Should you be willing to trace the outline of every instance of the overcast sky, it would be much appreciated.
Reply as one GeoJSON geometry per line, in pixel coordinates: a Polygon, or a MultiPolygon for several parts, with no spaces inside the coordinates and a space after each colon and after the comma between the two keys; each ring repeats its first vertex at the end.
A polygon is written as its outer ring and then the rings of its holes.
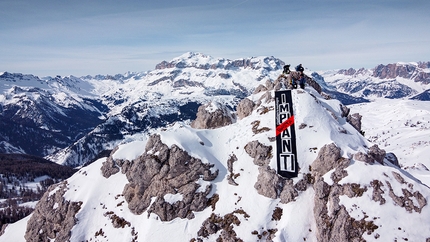
{"type": "Polygon", "coordinates": [[[121,0],[0,0],[0,71],[16,72],[41,76],[68,75],[122,74],[128,71],[142,71],[153,70],[156,64],[164,60],[168,61],[188,51],[199,52],[218,58],[236,59],[257,56],[273,56],[293,65],[300,63],[314,71],[347,68],[372,68],[379,64],[402,62],[430,61],[430,1],[426,0],[241,0],[151,0],[121,0]]]}

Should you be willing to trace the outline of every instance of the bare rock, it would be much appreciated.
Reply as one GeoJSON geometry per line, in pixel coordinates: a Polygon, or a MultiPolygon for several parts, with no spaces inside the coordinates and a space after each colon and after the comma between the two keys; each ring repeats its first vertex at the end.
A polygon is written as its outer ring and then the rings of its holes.
{"type": "Polygon", "coordinates": [[[324,175],[326,173],[331,170],[344,164],[340,162],[341,154],[341,149],[338,147],[333,143],[326,145],[323,146],[319,152],[317,157],[313,163],[311,164],[312,170],[312,174],[315,176],[319,175],[320,176],[324,175]]]}
{"type": "Polygon", "coordinates": [[[382,149],[379,148],[376,144],[369,148],[369,150],[368,154],[376,161],[381,164],[383,164],[383,161],[386,155],[386,151],[382,149]]]}
{"type": "Polygon", "coordinates": [[[267,79],[265,85],[267,90],[269,91],[273,90],[275,85],[274,82],[268,79],[268,81],[267,79]]]}
{"type": "MultiPolygon", "coordinates": [[[[250,217],[243,209],[238,209],[230,213],[226,214],[222,217],[219,215],[212,213],[210,217],[205,220],[197,234],[198,236],[197,241],[203,241],[202,238],[206,238],[213,234],[220,232],[218,237],[216,241],[243,241],[242,239],[238,238],[234,228],[240,225],[240,219],[237,217],[240,215],[246,219],[250,217]]],[[[196,241],[196,239],[192,239],[191,241],[196,241]]]]}
{"type": "Polygon", "coordinates": [[[257,182],[255,183],[254,187],[260,195],[262,195],[266,197],[274,199],[278,198],[280,193],[282,190],[284,184],[284,180],[277,175],[276,170],[270,168],[270,167],[266,166],[264,167],[259,167],[259,174],[257,178],[257,182]]]}
{"type": "Polygon", "coordinates": [[[112,157],[112,156],[118,149],[118,147],[116,147],[111,153],[105,162],[102,163],[102,167],[100,168],[103,176],[106,178],[109,178],[110,176],[115,174],[119,172],[120,170],[120,169],[112,157]]]}
{"type": "Polygon", "coordinates": [[[381,195],[385,193],[384,192],[381,187],[383,187],[384,186],[382,182],[378,180],[373,180],[370,184],[373,189],[372,196],[372,200],[379,202],[380,205],[385,204],[386,201],[385,198],[381,195]]]}
{"type": "Polygon", "coordinates": [[[381,149],[380,149],[376,144],[369,148],[369,149],[367,154],[362,152],[357,152],[353,157],[355,160],[363,162],[370,164],[372,164],[376,161],[381,164],[383,164],[383,161],[386,155],[386,154],[385,150],[381,149]]]}
{"type": "Polygon", "coordinates": [[[257,87],[254,91],[254,94],[256,94],[260,92],[267,91],[268,90],[267,87],[261,84],[258,86],[257,87]]]}
{"type": "Polygon", "coordinates": [[[275,100],[271,93],[271,92],[268,91],[266,92],[262,95],[261,96],[258,100],[256,105],[259,106],[263,103],[263,101],[268,104],[269,103],[275,100]]]}
{"type": "Polygon", "coordinates": [[[341,113],[341,117],[348,117],[350,110],[351,109],[341,104],[340,105],[341,113]]]}
{"type": "Polygon", "coordinates": [[[280,194],[280,202],[286,204],[295,200],[295,198],[299,195],[293,184],[293,180],[291,179],[287,179],[280,194]]]}
{"type": "MultiPolygon", "coordinates": [[[[414,212],[421,213],[422,208],[427,205],[427,201],[425,197],[418,191],[414,191],[412,190],[413,186],[411,184],[407,184],[409,189],[402,188],[402,194],[395,194],[395,193],[390,182],[386,181],[389,191],[389,195],[393,200],[395,205],[402,207],[407,211],[411,213],[414,212]],[[417,205],[415,204],[413,200],[417,201],[418,203],[417,205]]],[[[400,174],[393,172],[393,174],[396,180],[401,184],[406,184],[405,180],[401,176],[400,174]]]]}
{"type": "Polygon", "coordinates": [[[314,184],[315,195],[314,200],[314,217],[316,222],[317,232],[317,241],[363,241],[362,236],[365,232],[371,233],[378,228],[372,221],[366,221],[365,218],[357,220],[351,217],[344,206],[339,204],[340,200],[338,196],[347,195],[343,193],[348,190],[353,191],[355,186],[346,185],[347,187],[334,184],[331,186],[324,182],[323,177],[319,177],[314,184]]]}
{"type": "Polygon", "coordinates": [[[80,209],[83,202],[75,202],[67,201],[64,197],[67,187],[67,183],[64,182],[51,186],[48,190],[37,204],[33,213],[33,214],[28,222],[25,237],[26,241],[69,241],[71,234],[71,230],[77,221],[75,216],[80,209]]]}
{"type": "Polygon", "coordinates": [[[235,116],[228,107],[220,103],[214,102],[205,105],[201,105],[198,109],[197,116],[195,120],[191,123],[191,127],[198,129],[213,129],[226,126],[233,123],[235,120],[235,116]]]}
{"type": "Polygon", "coordinates": [[[232,154],[227,161],[228,170],[229,174],[227,176],[228,183],[231,185],[238,186],[238,185],[234,179],[235,179],[235,177],[239,175],[234,173],[233,163],[238,160],[235,154],[232,154]]]}
{"type": "Polygon", "coordinates": [[[268,165],[272,156],[272,146],[266,146],[262,144],[259,141],[255,140],[251,142],[250,142],[244,147],[246,152],[253,158],[254,158],[254,164],[261,166],[268,165]]]}
{"type": "Polygon", "coordinates": [[[136,214],[141,214],[148,209],[148,213],[156,213],[162,221],[169,221],[175,218],[194,218],[193,211],[201,211],[208,207],[208,201],[210,198],[205,197],[211,192],[211,186],[207,186],[203,191],[197,192],[200,186],[196,183],[201,176],[205,180],[212,180],[216,178],[218,174],[218,169],[214,172],[210,171],[213,165],[203,163],[175,145],[169,148],[162,143],[158,135],[152,135],[148,141],[146,146],[145,153],[130,163],[126,173],[127,178],[129,182],[124,188],[123,195],[128,204],[129,209],[136,214]],[[165,200],[165,196],[174,195],[177,194],[182,195],[182,199],[171,204],[165,200]],[[151,201],[155,197],[155,201],[150,208],[151,201]]]}
{"type": "Polygon", "coordinates": [[[237,115],[239,119],[242,119],[250,115],[252,112],[255,106],[254,102],[247,98],[244,98],[237,106],[237,115]]]}
{"type": "Polygon", "coordinates": [[[374,163],[374,159],[369,155],[365,153],[361,152],[356,152],[358,153],[354,154],[353,158],[358,161],[364,162],[370,164],[374,163]]]}
{"type": "Polygon", "coordinates": [[[313,88],[320,94],[321,94],[322,90],[321,86],[312,78],[308,76],[305,75],[306,83],[313,88]]]}
{"type": "Polygon", "coordinates": [[[347,122],[351,124],[357,131],[361,131],[362,126],[361,122],[362,116],[360,114],[356,113],[347,116],[347,122]]]}

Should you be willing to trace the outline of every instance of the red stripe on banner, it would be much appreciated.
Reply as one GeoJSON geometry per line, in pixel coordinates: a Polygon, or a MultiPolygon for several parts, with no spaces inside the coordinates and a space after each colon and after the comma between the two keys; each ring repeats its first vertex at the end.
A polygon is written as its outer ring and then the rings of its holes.
{"type": "Polygon", "coordinates": [[[278,136],[280,134],[293,124],[294,124],[294,116],[292,116],[285,121],[276,127],[276,136],[278,136]]]}

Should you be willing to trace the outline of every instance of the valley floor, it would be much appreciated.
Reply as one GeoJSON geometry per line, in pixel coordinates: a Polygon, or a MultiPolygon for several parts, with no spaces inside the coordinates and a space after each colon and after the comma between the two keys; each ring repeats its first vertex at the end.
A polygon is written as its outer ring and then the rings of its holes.
{"type": "Polygon", "coordinates": [[[430,168],[430,107],[429,102],[423,101],[388,99],[378,99],[372,102],[350,105],[351,113],[360,113],[362,116],[362,129],[365,133],[365,137],[373,143],[377,144],[381,148],[396,155],[402,168],[410,173],[428,186],[430,186],[430,171],[426,168],[430,168]]]}

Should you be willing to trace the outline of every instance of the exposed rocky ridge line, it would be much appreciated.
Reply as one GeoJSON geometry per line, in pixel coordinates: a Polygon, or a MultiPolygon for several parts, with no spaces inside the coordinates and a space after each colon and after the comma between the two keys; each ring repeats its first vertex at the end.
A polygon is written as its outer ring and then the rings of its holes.
{"type": "Polygon", "coordinates": [[[230,109],[226,105],[216,102],[212,102],[207,104],[199,106],[196,119],[191,123],[191,127],[198,129],[213,129],[226,126],[233,123],[236,119],[236,117],[230,109]]]}
{"type": "Polygon", "coordinates": [[[192,157],[175,145],[170,148],[166,145],[162,143],[158,135],[154,135],[149,138],[146,146],[145,151],[141,156],[132,161],[119,160],[115,161],[111,158],[104,162],[101,170],[103,175],[107,178],[111,175],[119,172],[119,166],[123,174],[125,173],[129,182],[124,188],[123,194],[125,199],[128,203],[128,207],[134,214],[141,214],[146,211],[157,214],[162,221],[170,221],[178,217],[191,219],[194,218],[193,211],[201,211],[208,207],[210,198],[205,197],[211,192],[211,186],[207,186],[202,192],[198,192],[200,186],[196,183],[200,178],[206,181],[212,181],[218,176],[218,170],[212,173],[211,169],[213,165],[203,163],[198,159],[192,157]],[[165,200],[165,195],[171,195],[180,194],[182,199],[172,204],[165,200]],[[155,202],[151,204],[151,198],[156,197],[155,202]]]}
{"type": "Polygon", "coordinates": [[[189,68],[193,68],[205,70],[212,70],[216,69],[233,70],[239,68],[248,68],[258,70],[263,68],[271,71],[276,70],[280,70],[285,63],[277,58],[271,57],[258,58],[258,57],[245,58],[233,60],[225,59],[215,59],[209,56],[199,53],[188,52],[180,57],[173,60],[169,62],[163,61],[156,65],[155,69],[180,68],[178,69],[189,68]],[[201,60],[204,60],[203,64],[201,60]]]}
{"type": "Polygon", "coordinates": [[[378,65],[373,71],[373,76],[378,77],[382,79],[390,79],[398,77],[401,77],[415,80],[415,82],[420,82],[424,84],[430,84],[430,72],[424,72],[419,69],[426,69],[430,67],[430,62],[418,62],[417,66],[408,64],[399,64],[397,63],[385,65],[378,65]]]}
{"type": "MultiPolygon", "coordinates": [[[[318,231],[318,241],[362,241],[362,236],[364,233],[371,234],[379,227],[371,220],[365,220],[366,216],[360,220],[353,219],[346,210],[345,206],[339,204],[340,200],[339,197],[343,195],[350,197],[357,197],[361,196],[369,189],[373,189],[373,194],[372,199],[382,205],[387,201],[388,197],[382,195],[387,193],[396,206],[404,207],[409,212],[416,212],[420,213],[422,208],[427,205],[427,201],[419,191],[413,191],[413,184],[408,184],[399,173],[393,172],[392,175],[400,184],[407,184],[407,187],[402,189],[403,195],[395,195],[389,181],[385,181],[389,191],[384,188],[384,181],[374,180],[368,185],[362,187],[358,184],[353,183],[340,185],[338,182],[349,174],[344,169],[349,166],[351,160],[341,157],[341,150],[336,145],[332,143],[321,148],[317,158],[312,164],[312,174],[315,178],[315,182],[313,186],[315,191],[315,200],[314,215],[317,223],[318,231]],[[331,179],[334,183],[331,185],[325,182],[323,176],[332,169],[335,169],[331,175],[331,179]],[[419,206],[415,206],[411,198],[415,198],[419,206]]],[[[382,164],[385,157],[385,151],[380,149],[375,145],[370,148],[367,154],[359,152],[353,156],[355,160],[362,161],[371,164],[377,163],[382,164]],[[366,157],[366,159],[361,159],[361,157],[366,157]]],[[[375,240],[380,236],[375,233],[375,240]]]]}
{"type": "Polygon", "coordinates": [[[62,182],[62,183],[51,186],[38,203],[33,214],[28,222],[25,237],[26,241],[49,241],[53,240],[58,241],[69,241],[71,234],[72,227],[78,222],[75,216],[79,211],[82,204],[81,202],[75,202],[67,201],[64,197],[64,195],[67,190],[67,182],[62,182]]]}
{"type": "Polygon", "coordinates": [[[356,69],[352,68],[339,70],[337,73],[350,76],[354,76],[370,74],[374,77],[382,79],[394,79],[398,77],[409,79],[412,79],[416,82],[420,82],[424,84],[430,84],[430,74],[426,69],[430,68],[430,62],[418,62],[416,63],[401,63],[381,64],[372,69],[363,69],[365,68],[356,69]]]}

